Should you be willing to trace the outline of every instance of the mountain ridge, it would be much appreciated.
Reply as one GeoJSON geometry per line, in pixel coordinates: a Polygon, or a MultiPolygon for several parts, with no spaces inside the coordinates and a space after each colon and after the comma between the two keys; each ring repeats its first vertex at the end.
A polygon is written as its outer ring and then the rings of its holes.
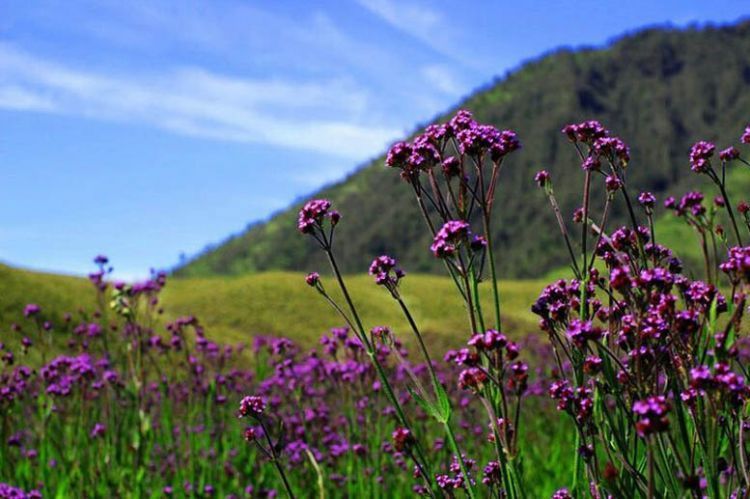
{"type": "MultiPolygon", "coordinates": [[[[693,140],[722,138],[722,142],[735,141],[750,114],[750,100],[746,91],[750,82],[750,22],[745,20],[730,25],[677,28],[654,27],[617,37],[604,48],[556,48],[493,80],[432,121],[442,121],[457,108],[466,107],[474,112],[477,120],[517,131],[525,148],[509,160],[499,184],[500,225],[492,237],[500,251],[499,264],[501,275],[509,277],[536,277],[564,263],[565,253],[559,248],[554,222],[542,197],[533,192],[533,172],[543,167],[551,170],[562,209],[569,214],[577,205],[579,182],[559,173],[579,166],[574,154],[559,131],[566,122],[597,118],[631,145],[633,153],[631,183],[660,195],[673,194],[698,183],[687,167],[687,153],[693,140]],[[552,245],[557,251],[546,251],[552,245]]],[[[398,258],[408,271],[433,272],[440,268],[428,253],[429,240],[407,186],[402,185],[397,173],[384,168],[383,154],[356,169],[340,181],[319,189],[311,197],[329,197],[343,213],[339,254],[345,272],[363,272],[372,257],[387,251],[398,258]]],[[[175,269],[175,274],[184,276],[229,275],[275,269],[310,270],[324,268],[324,263],[310,241],[295,234],[297,203],[262,222],[251,224],[244,231],[205,251],[175,269]]],[[[614,219],[621,222],[621,211],[614,214],[614,219]]]]}

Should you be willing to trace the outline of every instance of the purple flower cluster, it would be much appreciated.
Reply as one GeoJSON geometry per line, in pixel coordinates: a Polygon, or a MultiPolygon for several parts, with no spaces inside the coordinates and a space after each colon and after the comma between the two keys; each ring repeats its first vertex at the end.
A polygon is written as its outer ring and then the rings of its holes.
{"type": "Polygon", "coordinates": [[[384,286],[390,289],[395,289],[398,285],[399,282],[405,275],[404,271],[397,267],[397,261],[393,258],[385,254],[374,259],[369,268],[369,274],[373,276],[375,279],[376,284],[384,286]]]}
{"type": "Polygon", "coordinates": [[[750,284],[750,247],[731,247],[728,253],[728,260],[720,265],[721,270],[727,274],[728,274],[733,283],[745,282],[744,283],[750,284]]]}
{"type": "Polygon", "coordinates": [[[715,151],[715,146],[713,143],[705,141],[698,141],[692,147],[690,153],[690,164],[693,171],[697,173],[706,173],[710,167],[710,159],[713,155],[715,151]]]}
{"type": "Polygon", "coordinates": [[[571,342],[579,348],[584,348],[588,342],[594,342],[598,341],[603,337],[604,333],[602,329],[592,324],[592,321],[582,321],[579,319],[575,319],[568,324],[567,335],[571,342]]]}
{"type": "Polygon", "coordinates": [[[706,209],[703,204],[704,198],[703,194],[697,191],[692,191],[687,193],[681,198],[678,204],[673,197],[667,198],[664,203],[665,207],[669,209],[673,209],[678,216],[683,216],[688,214],[695,218],[701,217],[706,213],[706,209]]]}
{"type": "Polygon", "coordinates": [[[307,202],[302,208],[299,213],[297,227],[299,231],[306,234],[313,232],[314,228],[321,225],[325,217],[329,217],[333,223],[337,222],[339,218],[338,212],[330,211],[332,203],[328,200],[322,199],[315,199],[307,202]]]}
{"type": "Polygon", "coordinates": [[[445,223],[437,233],[430,248],[435,257],[440,258],[449,258],[455,256],[459,248],[462,243],[468,243],[471,236],[470,224],[462,220],[452,220],[445,223]]]}
{"type": "Polygon", "coordinates": [[[571,142],[586,144],[589,148],[589,154],[583,159],[582,168],[588,171],[601,169],[601,162],[603,158],[621,167],[625,167],[630,159],[629,147],[618,137],[613,136],[599,121],[591,120],[575,124],[568,124],[561,130],[571,142]]]}
{"type": "Polygon", "coordinates": [[[40,499],[43,497],[41,491],[36,489],[27,492],[20,488],[9,485],[5,483],[0,483],[0,498],[15,499],[40,499]]]}
{"type": "MultiPolygon", "coordinates": [[[[650,436],[670,432],[668,439],[659,439],[676,458],[651,457],[660,473],[676,473],[682,482],[668,494],[679,495],[688,490],[700,493],[713,487],[712,495],[729,495],[745,489],[746,479],[737,478],[735,467],[745,465],[737,460],[735,444],[742,432],[738,411],[750,400],[743,361],[748,352],[742,328],[750,282],[750,249],[744,246],[731,208],[724,177],[710,168],[716,146],[704,141],[694,144],[689,158],[692,170],[707,174],[722,192],[710,207],[705,206],[701,192],[688,192],[678,201],[669,196],[663,203],[698,232],[705,262],[706,281],[683,275],[683,264],[668,248],[656,243],[656,228],[652,221],[657,199],[646,191],[637,196],[648,217],[648,227],[640,226],[623,189],[632,224],[615,230],[596,226],[596,245],[589,260],[585,224],[581,229],[582,269],[564,224],[560,227],[570,254],[576,279],[555,281],[544,289],[531,310],[540,317],[540,328],[546,332],[555,353],[554,381],[549,388],[549,396],[575,420],[580,445],[578,452],[591,476],[603,476],[591,482],[592,497],[621,494],[621,470],[631,469],[629,454],[634,443],[628,435],[649,439],[649,446],[658,441],[650,436]],[[694,440],[700,433],[724,432],[723,443],[731,450],[717,454],[701,453],[703,461],[723,471],[721,484],[702,478],[703,470],[694,464],[694,440]],[[718,248],[727,243],[725,231],[716,221],[723,214],[724,209],[739,244],[729,250],[729,259],[722,264],[718,248]],[[602,470],[596,458],[605,454],[599,449],[601,437],[605,437],[607,463],[602,470]],[[718,290],[731,290],[731,301],[718,290]],[[601,402],[603,414],[592,409],[601,402]],[[731,286],[725,287],[727,275],[731,286]]],[[[625,177],[617,169],[606,129],[597,122],[585,122],[562,129],[573,142],[590,146],[584,160],[584,203],[591,210],[597,200],[589,198],[590,171],[600,169],[605,156],[613,168],[604,183],[608,192],[602,219],[606,222],[613,192],[624,187],[625,177]]],[[[629,494],[642,495],[657,482],[669,489],[668,480],[656,479],[653,468],[629,494]]],[[[719,154],[721,161],[743,160],[737,148],[729,147],[719,154]]],[[[747,203],[741,212],[750,231],[747,203]]],[[[550,189],[546,193],[555,208],[554,197],[550,189]]],[[[743,136],[750,144],[750,127],[743,136]]]]}
{"type": "Polygon", "coordinates": [[[521,147],[520,142],[515,132],[508,130],[500,130],[490,125],[476,123],[470,111],[460,110],[447,123],[430,125],[410,143],[402,141],[393,144],[387,154],[385,164],[389,167],[400,169],[405,180],[412,183],[416,182],[420,172],[430,172],[432,168],[439,165],[447,178],[453,178],[461,172],[464,156],[479,158],[489,157],[496,164],[502,161],[505,156],[521,147]],[[460,159],[447,153],[452,146],[461,157],[460,159]]]}
{"type": "Polygon", "coordinates": [[[594,404],[592,390],[587,386],[571,387],[567,380],[553,382],[549,389],[549,394],[551,398],[557,402],[557,409],[571,414],[579,425],[588,424],[593,412],[594,404]]]}
{"type": "Polygon", "coordinates": [[[727,148],[720,151],[719,156],[721,160],[726,162],[738,159],[740,156],[740,152],[736,147],[731,146],[727,148]]]}
{"type": "Polygon", "coordinates": [[[669,430],[669,420],[667,416],[670,410],[670,405],[665,396],[659,395],[636,401],[633,405],[632,409],[637,418],[636,427],[638,434],[642,437],[646,437],[655,433],[663,432],[669,430]]]}
{"type": "Polygon", "coordinates": [[[262,415],[266,407],[266,404],[263,398],[258,396],[246,396],[240,401],[239,416],[242,417],[256,417],[262,415]]]}
{"type": "Polygon", "coordinates": [[[702,365],[695,367],[690,370],[690,388],[681,394],[682,400],[688,403],[692,406],[697,398],[704,396],[712,392],[723,394],[733,406],[740,407],[744,400],[750,399],[750,387],[746,386],[744,377],[732,371],[730,366],[726,363],[720,362],[715,364],[713,372],[712,373],[708,366],[702,365]]]}

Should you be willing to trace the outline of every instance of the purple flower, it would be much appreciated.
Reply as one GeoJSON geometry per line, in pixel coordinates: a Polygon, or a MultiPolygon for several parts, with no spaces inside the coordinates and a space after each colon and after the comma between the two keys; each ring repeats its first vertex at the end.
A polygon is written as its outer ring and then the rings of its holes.
{"type": "Polygon", "coordinates": [[[534,179],[537,184],[540,188],[545,188],[551,179],[550,173],[546,170],[541,170],[536,173],[534,179]]]}
{"type": "Polygon", "coordinates": [[[394,449],[399,452],[402,452],[409,449],[415,441],[411,431],[405,428],[400,427],[392,432],[392,437],[394,444],[394,449]]]}
{"type": "Polygon", "coordinates": [[[750,125],[748,125],[744,130],[744,131],[740,139],[743,144],[750,144],[750,125]]]}
{"type": "Polygon", "coordinates": [[[455,177],[459,175],[461,171],[460,166],[460,161],[455,156],[451,156],[443,160],[441,167],[443,172],[446,177],[451,178],[455,177]]]}
{"type": "Polygon", "coordinates": [[[106,431],[106,427],[104,424],[100,423],[96,423],[92,429],[89,435],[92,439],[103,436],[104,435],[106,431]]]}
{"type": "Polygon", "coordinates": [[[601,167],[601,162],[597,156],[589,156],[582,162],[581,166],[584,171],[598,171],[601,167]]]}
{"type": "Polygon", "coordinates": [[[430,248],[434,255],[438,258],[447,258],[453,256],[456,252],[460,243],[469,241],[470,227],[467,222],[460,220],[453,220],[445,223],[436,235],[430,248]]]}
{"type": "Polygon", "coordinates": [[[385,286],[389,289],[395,289],[399,282],[406,274],[401,269],[396,267],[397,263],[395,259],[385,254],[374,259],[369,268],[369,274],[374,276],[376,284],[385,286]]]}
{"type": "Polygon", "coordinates": [[[600,122],[593,120],[591,120],[576,124],[569,124],[562,128],[561,132],[568,136],[569,140],[573,142],[578,142],[578,141],[587,143],[592,142],[596,139],[608,135],[608,131],[602,126],[600,122]]]}
{"type": "Polygon", "coordinates": [[[655,196],[650,192],[642,192],[638,198],[639,203],[646,208],[650,209],[654,207],[656,200],[655,196]]]}
{"type": "Polygon", "coordinates": [[[715,144],[705,141],[698,141],[692,147],[690,153],[690,162],[692,170],[697,173],[703,173],[707,171],[710,165],[710,159],[715,150],[715,144]]]}
{"type": "Polygon", "coordinates": [[[486,381],[487,380],[487,376],[484,371],[476,367],[471,367],[464,370],[459,373],[459,387],[465,389],[480,390],[486,381]]]}
{"type": "Polygon", "coordinates": [[[690,383],[693,388],[707,389],[712,387],[714,385],[714,381],[713,376],[708,366],[703,365],[690,369],[690,383]]]}
{"type": "Polygon", "coordinates": [[[586,374],[592,375],[596,374],[600,372],[602,367],[603,361],[600,357],[594,356],[593,355],[586,358],[583,364],[583,369],[586,374]]]}
{"type": "Polygon", "coordinates": [[[491,329],[482,334],[474,334],[467,344],[476,348],[481,351],[491,351],[504,348],[508,343],[507,337],[503,334],[495,330],[491,329]]]}
{"type": "Polygon", "coordinates": [[[720,269],[727,274],[736,282],[743,279],[747,282],[750,282],[750,246],[744,247],[735,246],[729,250],[728,256],[728,260],[720,265],[720,269]]]}
{"type": "Polygon", "coordinates": [[[33,303],[26,305],[23,311],[23,315],[28,318],[29,317],[38,315],[41,311],[41,308],[36,304],[33,303]]]}
{"type": "Polygon", "coordinates": [[[487,247],[487,241],[485,237],[481,235],[475,235],[471,240],[470,247],[473,251],[477,252],[482,250],[487,247]]]}
{"type": "Polygon", "coordinates": [[[610,276],[610,283],[613,289],[618,290],[629,289],[631,286],[632,280],[630,276],[630,269],[626,266],[621,267],[616,267],[611,271],[610,276]]]}
{"type": "Polygon", "coordinates": [[[263,398],[259,396],[246,396],[240,401],[239,417],[258,416],[262,414],[265,410],[266,404],[263,398]]]}
{"type": "Polygon", "coordinates": [[[605,182],[605,186],[607,191],[614,192],[618,190],[622,187],[622,183],[619,178],[615,175],[610,174],[606,177],[605,182]]]}
{"type": "Polygon", "coordinates": [[[500,463],[496,461],[491,461],[483,468],[483,474],[482,483],[487,486],[495,485],[499,485],[502,479],[501,468],[500,463]]]}
{"type": "Polygon", "coordinates": [[[740,154],[739,150],[734,147],[729,147],[719,152],[719,156],[722,161],[731,161],[739,158],[740,154]]]}
{"type": "Polygon", "coordinates": [[[461,131],[476,125],[471,112],[464,109],[460,109],[456,114],[447,124],[447,131],[454,135],[461,131]]]}
{"type": "Polygon", "coordinates": [[[315,272],[313,272],[308,274],[305,278],[306,283],[310,286],[313,287],[317,285],[319,283],[320,277],[319,273],[315,272]]]}
{"type": "Polygon", "coordinates": [[[635,402],[632,409],[638,418],[636,425],[637,433],[642,437],[646,437],[654,433],[667,431],[669,427],[669,422],[667,415],[670,409],[670,406],[664,395],[654,396],[641,400],[635,402]]]}
{"type": "Polygon", "coordinates": [[[385,164],[390,167],[396,167],[401,168],[404,166],[411,155],[412,149],[410,145],[406,142],[401,141],[396,143],[388,150],[385,164]]]}
{"type": "Polygon", "coordinates": [[[567,336],[577,347],[582,348],[589,341],[597,341],[603,337],[603,331],[600,327],[595,326],[589,321],[582,321],[579,319],[574,319],[570,324],[567,330],[567,336]]]}
{"type": "Polygon", "coordinates": [[[40,491],[35,489],[28,492],[20,488],[12,486],[8,484],[4,483],[0,483],[0,498],[19,499],[41,499],[42,495],[40,491]]]}
{"type": "Polygon", "coordinates": [[[626,166],[630,159],[629,147],[618,137],[605,136],[596,139],[593,144],[593,149],[596,154],[610,159],[610,161],[614,161],[615,158],[619,159],[621,166],[626,166]]]}
{"type": "Polygon", "coordinates": [[[315,226],[321,224],[325,216],[327,216],[331,206],[331,202],[329,200],[321,199],[315,199],[307,202],[299,212],[298,221],[298,230],[303,233],[310,233],[314,230],[315,226]]]}
{"type": "Polygon", "coordinates": [[[572,499],[572,495],[570,493],[567,488],[562,488],[553,493],[553,494],[550,499],[572,499]]]}

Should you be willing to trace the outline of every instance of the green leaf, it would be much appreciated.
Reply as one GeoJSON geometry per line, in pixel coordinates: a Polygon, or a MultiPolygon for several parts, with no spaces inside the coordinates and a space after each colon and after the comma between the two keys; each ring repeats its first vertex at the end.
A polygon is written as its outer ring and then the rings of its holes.
{"type": "Polygon", "coordinates": [[[408,386],[408,390],[410,394],[421,408],[428,414],[434,418],[440,421],[440,414],[435,406],[429,403],[425,398],[420,395],[412,388],[408,386]]]}
{"type": "Polygon", "coordinates": [[[450,421],[452,410],[450,400],[447,393],[442,385],[438,384],[435,388],[437,393],[437,409],[439,417],[436,418],[441,422],[446,423],[450,421]]]}

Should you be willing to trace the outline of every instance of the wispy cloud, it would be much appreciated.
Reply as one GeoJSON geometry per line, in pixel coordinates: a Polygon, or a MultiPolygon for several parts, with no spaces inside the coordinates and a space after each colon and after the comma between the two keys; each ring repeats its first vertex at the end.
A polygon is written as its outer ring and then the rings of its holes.
{"type": "Polygon", "coordinates": [[[466,86],[460,80],[451,67],[439,64],[432,64],[421,67],[421,73],[426,82],[426,84],[451,97],[457,97],[466,91],[466,86]]]}
{"type": "Polygon", "coordinates": [[[393,26],[403,31],[413,34],[422,39],[427,39],[431,36],[440,35],[439,30],[445,27],[442,15],[435,10],[423,5],[418,5],[413,3],[389,0],[357,0],[359,4],[366,8],[393,26]]]}
{"type": "Polygon", "coordinates": [[[363,7],[396,29],[418,40],[435,52],[448,58],[455,64],[472,67],[477,66],[471,55],[462,50],[459,43],[460,28],[456,25],[452,25],[442,12],[434,7],[434,3],[424,2],[418,3],[411,0],[355,0],[363,7]]]}
{"type": "Polygon", "coordinates": [[[338,78],[301,81],[275,78],[257,79],[223,75],[196,67],[171,68],[157,74],[115,74],[79,69],[31,55],[6,44],[0,46],[0,108],[39,111],[108,120],[140,123],[182,134],[210,139],[257,143],[316,151],[336,156],[360,159],[376,153],[400,133],[397,129],[365,123],[361,118],[372,105],[369,93],[350,79],[338,78]]]}

